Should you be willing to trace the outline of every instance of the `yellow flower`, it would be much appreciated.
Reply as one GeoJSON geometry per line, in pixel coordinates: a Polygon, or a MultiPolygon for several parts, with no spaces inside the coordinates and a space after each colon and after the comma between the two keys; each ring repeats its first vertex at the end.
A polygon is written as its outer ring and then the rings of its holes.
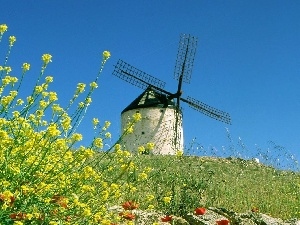
{"type": "Polygon", "coordinates": [[[45,65],[46,65],[51,62],[52,62],[52,56],[49,54],[43,54],[42,56],[42,60],[44,64],[45,65]]]}
{"type": "Polygon", "coordinates": [[[153,210],[155,208],[154,205],[150,204],[150,206],[149,204],[147,209],[149,210],[153,210]]]}
{"type": "Polygon", "coordinates": [[[91,84],[90,82],[90,86],[92,90],[97,88],[98,86],[96,82],[92,82],[91,84]]]}
{"type": "Polygon", "coordinates": [[[104,127],[101,129],[105,130],[109,128],[111,124],[109,121],[105,121],[104,127]]]}
{"type": "Polygon", "coordinates": [[[121,150],[121,145],[120,144],[116,144],[115,147],[115,151],[121,150]]]}
{"type": "Polygon", "coordinates": [[[93,121],[92,122],[94,126],[97,126],[99,123],[99,119],[97,118],[93,118],[93,121]]]}
{"type": "Polygon", "coordinates": [[[41,86],[36,86],[34,89],[34,91],[38,94],[42,92],[43,91],[43,87],[41,86]]]}
{"type": "Polygon", "coordinates": [[[176,152],[176,156],[179,157],[183,156],[183,151],[181,150],[177,150],[176,152]]]}
{"type": "Polygon", "coordinates": [[[74,133],[71,137],[72,140],[75,141],[81,141],[82,139],[82,135],[78,133],[74,133]]]}
{"type": "Polygon", "coordinates": [[[167,196],[163,198],[163,202],[166,204],[170,203],[172,198],[169,196],[167,196]]]}
{"type": "Polygon", "coordinates": [[[109,196],[109,192],[106,190],[105,190],[101,192],[102,199],[103,201],[107,200],[109,196]]]}
{"type": "Polygon", "coordinates": [[[146,150],[149,151],[153,150],[155,146],[155,144],[153,143],[147,143],[146,146],[146,150]]]}
{"type": "Polygon", "coordinates": [[[129,125],[125,130],[127,134],[132,134],[134,130],[134,126],[133,125],[129,125]]]}
{"type": "Polygon", "coordinates": [[[88,105],[92,102],[92,98],[91,97],[87,97],[85,100],[86,105],[88,105]]]}
{"type": "Polygon", "coordinates": [[[105,135],[106,138],[111,138],[111,133],[110,132],[106,132],[105,135]]]}
{"type": "Polygon", "coordinates": [[[10,186],[10,182],[5,180],[1,182],[0,183],[0,184],[4,186],[5,187],[6,187],[10,186]]]}
{"type": "Polygon", "coordinates": [[[50,221],[49,224],[50,225],[59,225],[59,223],[54,221],[50,221]]]}
{"type": "Polygon", "coordinates": [[[84,156],[88,158],[93,156],[95,153],[92,149],[85,149],[83,152],[84,156]]]}
{"type": "Polygon", "coordinates": [[[52,102],[58,100],[57,93],[55,92],[49,92],[49,100],[52,102]]]}
{"type": "Polygon", "coordinates": [[[104,51],[103,54],[103,60],[105,61],[110,58],[111,55],[109,51],[104,51]]]}
{"type": "Polygon", "coordinates": [[[86,84],[82,83],[78,83],[77,86],[77,91],[75,92],[82,93],[83,93],[85,89],[86,84]]]}
{"type": "Polygon", "coordinates": [[[95,138],[93,142],[93,145],[98,148],[102,149],[103,147],[103,142],[102,138],[95,138]]]}
{"type": "Polygon", "coordinates": [[[151,201],[155,198],[154,195],[147,195],[146,197],[146,201],[151,201]]]}
{"type": "Polygon", "coordinates": [[[61,132],[58,130],[57,125],[58,124],[53,124],[49,125],[49,126],[47,130],[50,136],[53,137],[60,135],[61,132]]]}
{"type": "Polygon", "coordinates": [[[33,218],[33,214],[29,213],[27,215],[26,213],[26,218],[27,220],[31,220],[33,218]]]}
{"type": "Polygon", "coordinates": [[[23,63],[22,69],[24,73],[25,72],[28,71],[30,68],[30,64],[28,63],[23,63]]]}
{"type": "Polygon", "coordinates": [[[51,76],[47,76],[45,79],[46,83],[50,83],[53,82],[53,77],[51,76]]]}
{"type": "Polygon", "coordinates": [[[140,121],[142,117],[140,113],[136,113],[132,116],[134,121],[135,122],[136,122],[140,121]]]}
{"type": "MultiPolygon", "coordinates": [[[[24,223],[20,221],[14,221],[13,225],[23,225],[24,223]]],[[[49,222],[49,224],[50,224],[50,223],[49,222]]],[[[52,225],[53,225],[53,224],[52,223],[52,225]]]]}
{"type": "Polygon", "coordinates": [[[9,39],[9,45],[10,47],[13,46],[14,42],[16,41],[16,37],[14,36],[10,36],[9,39]]]}
{"type": "Polygon", "coordinates": [[[0,27],[0,32],[1,36],[4,32],[6,32],[8,28],[6,24],[1,24],[0,27]]]}
{"type": "Polygon", "coordinates": [[[138,176],[140,181],[141,180],[145,180],[149,177],[148,176],[147,174],[143,172],[144,173],[140,173],[138,176]]]}
{"type": "Polygon", "coordinates": [[[11,72],[12,70],[13,69],[9,66],[5,66],[4,68],[3,66],[3,70],[5,70],[7,74],[11,72]]]}
{"type": "Polygon", "coordinates": [[[143,154],[145,151],[145,147],[143,146],[139,146],[138,148],[138,152],[139,154],[143,154]]]}

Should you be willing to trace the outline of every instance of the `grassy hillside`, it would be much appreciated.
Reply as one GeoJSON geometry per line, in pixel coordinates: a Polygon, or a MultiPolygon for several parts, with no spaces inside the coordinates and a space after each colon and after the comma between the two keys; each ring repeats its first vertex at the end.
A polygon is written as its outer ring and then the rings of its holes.
{"type": "Polygon", "coordinates": [[[139,186],[139,196],[132,196],[132,198],[139,199],[147,199],[146,195],[150,193],[155,193],[156,199],[154,206],[168,213],[178,215],[193,211],[196,207],[203,206],[209,206],[222,207],[239,212],[246,212],[255,207],[262,213],[268,214],[274,217],[285,219],[294,218],[300,218],[300,172],[283,171],[248,160],[233,158],[222,158],[206,157],[184,156],[179,158],[174,156],[156,156],[142,155],[136,157],[135,162],[142,166],[148,166],[153,168],[150,176],[142,186],[139,186]],[[167,205],[162,203],[165,196],[172,196],[171,204],[167,205]]]}

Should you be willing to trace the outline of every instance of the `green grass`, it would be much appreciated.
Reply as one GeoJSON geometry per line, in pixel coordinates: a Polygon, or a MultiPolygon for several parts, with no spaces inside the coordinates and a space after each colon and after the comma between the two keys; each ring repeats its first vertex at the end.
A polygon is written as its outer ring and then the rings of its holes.
{"type": "Polygon", "coordinates": [[[254,162],[254,161],[235,158],[227,158],[184,156],[179,159],[174,156],[161,156],[136,156],[136,160],[140,165],[147,166],[154,168],[150,176],[145,185],[140,186],[140,195],[135,197],[141,201],[144,197],[145,193],[153,193],[157,196],[156,201],[156,207],[168,213],[176,215],[182,215],[188,212],[192,212],[196,207],[203,206],[223,207],[236,212],[249,212],[254,206],[259,208],[259,212],[267,214],[274,217],[283,219],[300,218],[300,173],[280,170],[254,162]],[[161,204],[161,200],[166,193],[171,193],[173,197],[170,205],[161,204]]]}

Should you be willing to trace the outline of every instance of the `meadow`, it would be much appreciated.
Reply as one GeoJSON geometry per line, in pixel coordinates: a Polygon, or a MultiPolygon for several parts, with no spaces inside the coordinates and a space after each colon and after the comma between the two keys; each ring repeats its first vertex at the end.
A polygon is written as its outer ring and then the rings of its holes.
{"type": "Polygon", "coordinates": [[[152,191],[158,194],[170,192],[173,197],[170,207],[168,209],[170,214],[181,215],[191,212],[197,207],[221,207],[240,213],[259,210],[259,212],[267,214],[273,217],[285,219],[296,218],[300,218],[300,173],[296,172],[278,169],[258,163],[253,160],[246,160],[239,158],[198,157],[196,156],[183,156],[179,158],[175,158],[171,156],[145,156],[140,159],[142,164],[154,168],[153,176],[149,178],[146,192],[152,191]]]}
{"type": "Polygon", "coordinates": [[[161,211],[166,217],[159,219],[157,224],[172,215],[183,215],[200,207],[222,207],[239,212],[249,211],[254,209],[281,218],[299,218],[300,172],[279,170],[271,166],[265,166],[250,160],[235,158],[198,157],[179,154],[172,156],[157,156],[150,154],[154,144],[149,143],[134,150],[123,149],[119,143],[123,136],[134,131],[134,126],[143,117],[138,113],[133,115],[119,140],[108,150],[103,150],[106,141],[112,137],[109,131],[110,121],[100,123],[98,117],[90,121],[94,128],[92,131],[95,135],[91,143],[85,147],[79,144],[84,136],[76,131],[92,101],[94,89],[98,88],[99,78],[107,61],[112,56],[108,50],[102,53],[99,71],[94,80],[87,84],[80,83],[75,87],[73,96],[65,107],[60,105],[58,94],[50,89],[55,78],[46,75],[48,66],[52,61],[52,56],[48,53],[41,55],[41,69],[36,79],[36,83],[27,97],[19,94],[23,87],[22,83],[30,69],[30,63],[26,62],[20,65],[22,73],[18,76],[12,75],[13,67],[9,63],[13,46],[17,40],[15,36],[6,36],[8,25],[0,24],[0,45],[8,48],[0,69],[0,225],[47,224],[51,225],[72,224],[96,224],[109,225],[124,224],[133,225],[135,216],[131,210],[136,209],[161,211]],[[115,213],[110,210],[114,206],[119,206],[124,210],[120,213],[115,213]]]}

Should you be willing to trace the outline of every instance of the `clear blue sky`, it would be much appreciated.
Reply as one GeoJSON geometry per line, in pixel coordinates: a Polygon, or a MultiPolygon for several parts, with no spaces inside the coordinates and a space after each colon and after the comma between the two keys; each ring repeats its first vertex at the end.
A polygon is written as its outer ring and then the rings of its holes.
{"type": "Polygon", "coordinates": [[[233,125],[227,125],[212,119],[184,105],[184,122],[185,144],[189,145],[194,137],[205,148],[212,146],[221,151],[224,145],[227,152],[230,149],[225,127],[229,128],[234,144],[237,145],[240,136],[249,151],[242,153],[251,156],[256,154],[256,145],[266,151],[269,146],[273,156],[277,154],[268,142],[272,141],[286,148],[281,154],[288,151],[300,160],[300,121],[299,117],[300,107],[300,1],[281,1],[213,1],[191,0],[147,1],[143,0],[119,1],[96,1],[88,0],[82,1],[64,0],[39,1],[31,0],[24,1],[12,0],[8,1],[0,0],[1,9],[0,22],[9,25],[9,35],[15,35],[17,39],[10,62],[17,73],[21,63],[25,61],[31,63],[32,69],[27,78],[34,80],[40,68],[40,58],[43,53],[51,53],[54,61],[47,69],[47,75],[53,75],[55,79],[52,88],[57,91],[62,105],[71,97],[78,82],[91,82],[97,74],[102,50],[110,50],[112,55],[100,79],[100,86],[96,92],[81,131],[87,142],[92,134],[91,118],[98,117],[103,121],[109,119],[112,123],[111,131],[115,139],[120,133],[120,112],[143,91],[113,76],[113,66],[119,58],[160,79],[167,82],[166,89],[174,92],[177,84],[173,77],[173,73],[180,33],[188,33],[198,37],[198,46],[193,71],[191,83],[183,85],[184,97],[189,95],[212,106],[230,113],[233,125]]]}

